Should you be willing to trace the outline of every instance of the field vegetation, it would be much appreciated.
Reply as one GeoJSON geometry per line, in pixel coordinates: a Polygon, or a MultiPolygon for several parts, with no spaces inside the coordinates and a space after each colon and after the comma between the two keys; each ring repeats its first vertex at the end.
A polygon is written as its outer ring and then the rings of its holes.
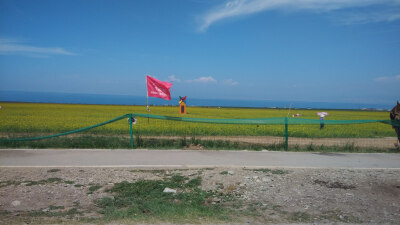
{"type": "MultiPolygon", "coordinates": [[[[0,111],[0,132],[3,137],[28,137],[65,132],[97,124],[128,113],[147,113],[145,106],[94,105],[60,104],[14,103],[0,103],[2,107],[0,111]]],[[[175,121],[139,118],[134,128],[134,135],[149,136],[155,135],[172,136],[284,136],[284,125],[247,125],[191,123],[175,121]]],[[[324,129],[320,130],[318,125],[289,125],[289,137],[310,137],[314,138],[329,137],[359,138],[364,137],[372,138],[379,137],[394,137],[396,134],[390,125],[379,123],[369,123],[365,124],[333,125],[326,125],[324,129]]],[[[178,115],[178,107],[160,106],[152,106],[151,114],[181,117],[238,119],[243,118],[263,118],[286,117],[289,109],[219,108],[195,107],[188,106],[188,115],[178,115]]],[[[365,111],[324,110],[329,113],[325,120],[385,120],[389,118],[389,112],[365,111]]],[[[129,123],[124,119],[113,123],[84,132],[86,134],[111,135],[129,134],[129,123]]],[[[317,112],[321,110],[291,109],[290,114],[301,114],[301,118],[318,119],[317,112]]]]}

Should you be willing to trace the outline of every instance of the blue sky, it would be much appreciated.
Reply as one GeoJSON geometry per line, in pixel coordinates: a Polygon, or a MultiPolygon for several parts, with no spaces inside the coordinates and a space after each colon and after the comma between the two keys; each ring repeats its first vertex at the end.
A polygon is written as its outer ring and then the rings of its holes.
{"type": "Polygon", "coordinates": [[[148,74],[162,80],[173,82],[172,95],[199,98],[342,102],[353,102],[391,104],[400,99],[400,0],[236,0],[220,1],[216,0],[126,1],[76,0],[42,1],[0,0],[0,90],[19,90],[23,91],[110,94],[146,96],[145,75],[148,74]]]}

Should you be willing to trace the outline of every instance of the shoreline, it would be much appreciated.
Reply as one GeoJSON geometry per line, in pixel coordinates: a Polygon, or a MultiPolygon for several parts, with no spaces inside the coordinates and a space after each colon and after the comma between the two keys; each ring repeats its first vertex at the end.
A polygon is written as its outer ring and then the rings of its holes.
{"type": "MultiPolygon", "coordinates": [[[[0,100],[0,104],[4,103],[29,104],[49,104],[64,105],[62,104],[69,105],[87,105],[92,106],[96,105],[103,106],[141,106],[146,107],[146,105],[136,104],[107,104],[85,103],[74,103],[70,102],[70,103],[53,102],[49,102],[17,101],[6,101],[0,100]]],[[[390,109],[356,109],[336,108],[309,108],[294,107],[289,110],[315,110],[336,111],[352,111],[373,112],[390,112],[390,109]]],[[[241,106],[243,107],[237,106],[201,106],[193,105],[189,107],[198,108],[214,108],[219,109],[217,108],[230,109],[261,109],[259,110],[265,109],[288,110],[290,108],[280,107],[249,107],[241,106]]],[[[149,104],[150,107],[179,107],[179,104],[175,105],[165,105],[153,104],[149,104]]]]}

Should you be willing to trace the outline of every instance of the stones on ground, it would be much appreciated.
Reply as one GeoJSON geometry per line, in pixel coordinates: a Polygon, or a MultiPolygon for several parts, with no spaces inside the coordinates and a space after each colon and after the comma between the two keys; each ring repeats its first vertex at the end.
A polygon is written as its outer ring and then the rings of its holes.
{"type": "Polygon", "coordinates": [[[178,192],[174,189],[172,189],[167,187],[162,191],[165,193],[175,193],[178,192]]]}
{"type": "Polygon", "coordinates": [[[266,177],[262,178],[263,183],[264,182],[268,182],[273,181],[269,178],[264,178],[266,177]]]}
{"type": "Polygon", "coordinates": [[[221,199],[219,198],[213,198],[212,203],[212,204],[216,204],[221,202],[221,199]]]}
{"type": "Polygon", "coordinates": [[[229,176],[230,175],[234,175],[234,171],[228,171],[229,176]]]}
{"type": "Polygon", "coordinates": [[[11,205],[14,207],[20,206],[21,202],[17,200],[15,200],[11,202],[11,205]]]}

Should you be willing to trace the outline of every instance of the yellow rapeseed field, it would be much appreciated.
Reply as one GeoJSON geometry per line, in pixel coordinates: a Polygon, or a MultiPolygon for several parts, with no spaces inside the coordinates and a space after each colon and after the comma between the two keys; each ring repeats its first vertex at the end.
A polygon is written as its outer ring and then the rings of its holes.
{"type": "MultiPolygon", "coordinates": [[[[66,104],[11,103],[2,102],[0,112],[0,132],[4,134],[22,136],[32,136],[42,134],[53,134],[82,128],[100,123],[128,113],[147,113],[145,106],[96,105],[66,104]]],[[[138,118],[138,122],[134,127],[134,133],[144,135],[178,135],[207,136],[212,135],[235,136],[247,135],[258,136],[284,136],[284,125],[234,125],[212,124],[190,123],[142,118],[138,118]]],[[[369,124],[333,125],[326,125],[324,129],[320,130],[318,125],[289,125],[289,135],[293,137],[394,137],[395,133],[390,125],[377,123],[369,124]]],[[[188,115],[183,115],[184,117],[205,118],[225,118],[229,119],[240,118],[264,118],[285,117],[289,114],[287,109],[259,109],[237,108],[218,108],[192,107],[188,106],[188,115]]],[[[389,112],[326,110],[329,114],[325,120],[362,120],[366,119],[381,120],[389,119],[389,112]]],[[[129,125],[126,119],[85,132],[90,133],[117,135],[117,134],[129,134],[129,125]]],[[[154,106],[150,108],[152,114],[180,117],[178,107],[154,106]]],[[[301,118],[318,119],[317,110],[297,110],[291,109],[290,114],[301,114],[301,118]]]]}

